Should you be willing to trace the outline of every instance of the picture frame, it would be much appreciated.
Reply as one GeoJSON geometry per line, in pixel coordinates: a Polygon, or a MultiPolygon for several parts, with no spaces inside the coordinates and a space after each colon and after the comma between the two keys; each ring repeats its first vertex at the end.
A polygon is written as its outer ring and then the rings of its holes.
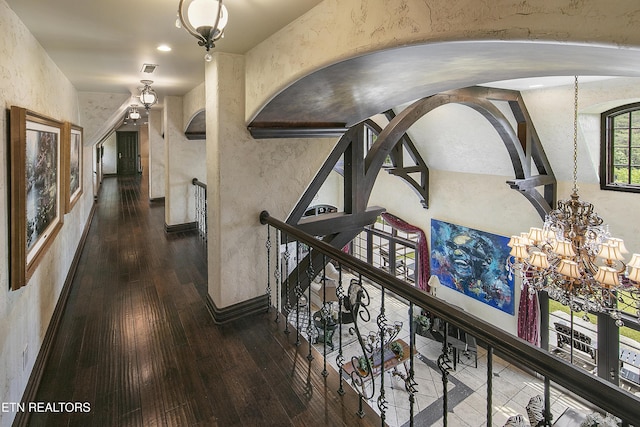
{"type": "Polygon", "coordinates": [[[64,173],[65,213],[70,213],[83,192],[82,174],[83,146],[83,128],[79,126],[66,122],[64,126],[64,135],[63,139],[64,143],[64,173]]]}
{"type": "Polygon", "coordinates": [[[63,225],[64,202],[63,179],[62,173],[64,162],[62,154],[63,123],[45,116],[20,107],[12,106],[10,112],[10,144],[9,149],[10,173],[10,286],[13,291],[25,286],[63,225]]]}

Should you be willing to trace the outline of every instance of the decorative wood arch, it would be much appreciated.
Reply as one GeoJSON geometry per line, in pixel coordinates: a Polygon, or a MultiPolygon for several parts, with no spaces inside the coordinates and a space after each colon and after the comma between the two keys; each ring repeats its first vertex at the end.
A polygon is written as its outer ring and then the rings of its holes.
{"type": "Polygon", "coordinates": [[[556,180],[534,126],[519,92],[515,91],[478,87],[472,87],[442,93],[419,100],[404,110],[390,122],[380,135],[368,155],[365,164],[365,176],[362,189],[366,192],[365,198],[368,199],[379,170],[385,158],[410,127],[419,119],[436,108],[451,103],[466,105],[484,116],[498,133],[507,150],[511,160],[515,176],[514,180],[506,181],[512,188],[518,190],[529,200],[543,219],[555,204],[557,187],[556,180]],[[517,133],[513,129],[506,118],[490,100],[504,101],[508,103],[517,123],[517,133]],[[532,160],[538,174],[532,175],[532,160]],[[542,195],[535,187],[544,186],[542,195]]]}
{"type": "MultiPolygon", "coordinates": [[[[478,87],[473,87],[442,93],[418,100],[396,116],[388,111],[389,124],[383,129],[371,120],[367,120],[349,129],[342,137],[286,221],[312,235],[323,236],[323,240],[337,248],[341,248],[358,235],[366,225],[371,225],[385,208],[367,206],[376,178],[387,157],[391,157],[393,165],[389,172],[406,180],[421,195],[423,207],[428,207],[428,168],[406,133],[414,123],[429,112],[441,106],[452,103],[468,106],[482,115],[497,131],[506,148],[512,163],[515,178],[506,182],[510,187],[519,191],[530,201],[542,219],[556,202],[557,184],[544,150],[519,92],[515,91],[478,87]],[[342,155],[344,158],[344,212],[340,212],[304,218],[303,214],[342,155]],[[518,125],[516,131],[499,109],[493,104],[492,101],[507,101],[518,125]],[[378,139],[365,155],[364,145],[366,125],[378,133],[378,139]],[[404,166],[403,149],[407,149],[416,165],[404,166]],[[408,174],[417,172],[421,174],[420,184],[408,174]],[[532,175],[532,165],[535,165],[536,175],[532,175]],[[543,186],[542,194],[537,188],[543,186]]],[[[324,264],[322,255],[313,253],[304,259],[298,267],[301,271],[294,270],[290,277],[297,277],[303,289],[310,283],[307,272],[318,273],[324,264]]],[[[294,297],[294,291],[290,289],[290,295],[294,297]]]]}
{"type": "MultiPolygon", "coordinates": [[[[422,158],[410,137],[405,133],[393,147],[389,154],[393,167],[385,167],[386,172],[399,177],[409,184],[420,198],[420,202],[425,209],[428,209],[429,179],[429,170],[427,164],[422,158]],[[405,149],[413,161],[413,164],[405,164],[405,149]],[[420,176],[420,183],[413,177],[417,172],[420,176]]],[[[396,115],[391,109],[384,114],[390,122],[396,115]]]]}

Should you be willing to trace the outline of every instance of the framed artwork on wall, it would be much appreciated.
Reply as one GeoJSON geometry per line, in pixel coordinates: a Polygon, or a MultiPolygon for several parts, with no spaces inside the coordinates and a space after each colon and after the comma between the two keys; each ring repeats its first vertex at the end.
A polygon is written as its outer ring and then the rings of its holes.
{"type": "Polygon", "coordinates": [[[14,105],[10,112],[10,145],[9,150],[10,170],[10,285],[12,290],[16,290],[25,285],[63,225],[63,207],[62,149],[63,123],[14,105]]]}
{"type": "Polygon", "coordinates": [[[507,244],[510,238],[434,219],[431,220],[431,273],[437,276],[442,285],[457,291],[509,314],[514,315],[514,278],[510,278],[505,267],[510,250],[507,244]]]}
{"type": "Polygon", "coordinates": [[[80,197],[83,191],[82,182],[83,130],[81,127],[69,123],[65,123],[64,141],[65,145],[64,151],[65,189],[65,203],[66,207],[65,212],[70,212],[80,197]]]}

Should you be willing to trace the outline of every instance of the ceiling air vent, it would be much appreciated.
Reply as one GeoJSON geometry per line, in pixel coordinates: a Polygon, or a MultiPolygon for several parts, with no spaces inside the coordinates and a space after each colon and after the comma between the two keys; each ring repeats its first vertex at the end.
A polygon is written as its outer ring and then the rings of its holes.
{"type": "Polygon", "coordinates": [[[146,64],[143,64],[141,71],[145,73],[153,73],[158,65],[156,64],[150,64],[144,63],[146,64]]]}

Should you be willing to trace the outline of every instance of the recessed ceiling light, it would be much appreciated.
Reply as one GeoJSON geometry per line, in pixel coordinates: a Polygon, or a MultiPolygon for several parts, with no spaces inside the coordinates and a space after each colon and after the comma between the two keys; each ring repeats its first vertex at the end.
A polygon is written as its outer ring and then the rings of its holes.
{"type": "Polygon", "coordinates": [[[165,44],[164,44],[157,46],[157,50],[165,52],[168,52],[172,50],[171,47],[165,44]]]}

